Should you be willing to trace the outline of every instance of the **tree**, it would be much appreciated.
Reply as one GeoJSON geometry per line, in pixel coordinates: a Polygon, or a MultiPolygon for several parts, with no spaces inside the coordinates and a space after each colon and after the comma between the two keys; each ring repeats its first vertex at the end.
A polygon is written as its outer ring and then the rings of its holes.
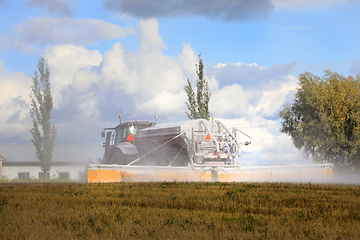
{"type": "Polygon", "coordinates": [[[351,76],[346,78],[339,74],[326,70],[322,78],[313,75],[307,72],[299,76],[299,87],[296,94],[294,103],[290,105],[286,105],[280,113],[282,120],[282,127],[280,131],[291,136],[293,142],[296,147],[304,152],[306,156],[310,157],[317,162],[324,163],[333,163],[336,165],[350,167],[354,169],[360,169],[360,74],[356,79],[351,76]]]}
{"type": "Polygon", "coordinates": [[[209,103],[211,95],[207,81],[204,77],[204,65],[202,57],[201,59],[201,54],[199,54],[199,64],[196,64],[197,70],[196,68],[196,73],[198,77],[197,84],[197,92],[196,96],[190,81],[187,78],[187,84],[184,89],[187,95],[188,99],[186,103],[189,112],[186,113],[189,119],[203,119],[210,120],[209,103]]]}
{"type": "Polygon", "coordinates": [[[46,59],[42,58],[39,58],[37,67],[38,73],[35,69],[32,88],[32,94],[30,94],[31,100],[31,104],[30,115],[33,121],[33,125],[30,131],[32,137],[31,141],[34,145],[36,149],[36,155],[40,162],[41,170],[45,173],[51,171],[50,162],[52,158],[53,149],[54,149],[56,135],[57,135],[55,126],[51,124],[50,120],[51,118],[51,111],[53,107],[53,101],[50,88],[50,73],[46,59]]]}

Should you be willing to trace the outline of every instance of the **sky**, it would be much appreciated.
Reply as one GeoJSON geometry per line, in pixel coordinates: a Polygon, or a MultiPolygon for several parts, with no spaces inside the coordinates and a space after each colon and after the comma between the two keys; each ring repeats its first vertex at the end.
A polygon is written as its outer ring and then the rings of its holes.
{"type": "MultiPolygon", "coordinates": [[[[153,120],[156,114],[160,123],[186,120],[186,96],[184,89],[187,79],[196,84],[196,65],[200,53],[205,63],[205,76],[211,90],[210,112],[230,128],[236,127],[253,138],[252,145],[242,149],[243,156],[240,161],[244,164],[281,164],[287,159],[299,164],[309,163],[293,145],[288,135],[280,133],[281,121],[279,114],[285,104],[293,102],[298,82],[298,75],[306,71],[321,76],[326,68],[346,76],[360,74],[360,0],[185,0],[160,0],[156,1],[138,0],[16,0],[0,0],[0,144],[17,144],[30,143],[31,136],[29,132],[32,122],[29,114],[31,86],[39,57],[45,57],[48,61],[54,106],[51,120],[58,130],[57,144],[72,144],[103,143],[100,134],[102,128],[115,126],[119,122],[118,115],[122,115],[124,120],[153,120]]],[[[238,140],[244,142],[252,139],[242,135],[238,140]]]]}

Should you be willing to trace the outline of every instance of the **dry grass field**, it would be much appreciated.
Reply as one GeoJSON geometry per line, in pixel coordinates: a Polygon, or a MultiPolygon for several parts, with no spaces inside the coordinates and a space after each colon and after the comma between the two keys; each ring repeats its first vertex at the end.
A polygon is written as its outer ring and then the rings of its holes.
{"type": "Polygon", "coordinates": [[[198,239],[360,239],[360,185],[331,185],[276,183],[162,183],[124,183],[102,184],[54,183],[10,183],[0,184],[0,239],[198,239]]]}

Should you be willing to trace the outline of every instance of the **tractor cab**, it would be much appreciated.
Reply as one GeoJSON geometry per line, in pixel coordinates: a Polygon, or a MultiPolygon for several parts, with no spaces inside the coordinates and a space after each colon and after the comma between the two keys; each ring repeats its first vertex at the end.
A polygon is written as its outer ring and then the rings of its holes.
{"type": "Polygon", "coordinates": [[[131,122],[127,122],[124,124],[120,124],[115,128],[114,145],[117,145],[122,142],[134,142],[136,137],[137,137],[139,130],[146,128],[153,125],[151,122],[145,121],[135,121],[131,122]]]}
{"type": "MultiPolygon", "coordinates": [[[[135,145],[134,145],[139,132],[142,129],[155,125],[155,122],[151,121],[142,121],[139,120],[135,121],[120,122],[115,128],[104,128],[101,133],[101,137],[105,137],[105,141],[103,144],[105,151],[103,159],[104,163],[112,163],[115,157],[115,153],[122,156],[130,155],[134,155],[138,153],[135,145]]],[[[119,116],[120,120],[122,118],[119,116]]]]}

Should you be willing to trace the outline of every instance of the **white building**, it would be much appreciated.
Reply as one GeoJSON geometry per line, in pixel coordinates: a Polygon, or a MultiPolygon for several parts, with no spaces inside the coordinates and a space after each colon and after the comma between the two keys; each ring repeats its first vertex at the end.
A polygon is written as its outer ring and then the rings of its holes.
{"type": "MultiPolygon", "coordinates": [[[[101,161],[103,153],[103,149],[101,144],[96,145],[92,144],[85,144],[81,145],[77,144],[73,145],[63,144],[57,144],[54,149],[53,156],[51,163],[51,169],[48,177],[52,178],[67,179],[84,182],[87,180],[87,167],[89,163],[97,163],[101,161]]],[[[41,170],[38,159],[36,157],[35,152],[35,147],[31,144],[0,144],[0,176],[6,179],[12,179],[16,178],[21,179],[40,179],[44,178],[44,174],[41,170]]]]}

